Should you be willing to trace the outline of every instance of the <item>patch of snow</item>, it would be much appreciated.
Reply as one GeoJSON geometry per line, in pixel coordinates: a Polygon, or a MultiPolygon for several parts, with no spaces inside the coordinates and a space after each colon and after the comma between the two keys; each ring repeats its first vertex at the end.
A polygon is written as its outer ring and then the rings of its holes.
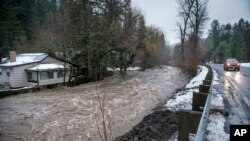
{"type": "Polygon", "coordinates": [[[219,83],[218,80],[219,82],[219,77],[216,71],[213,69],[214,79],[213,77],[214,82],[213,80],[213,86],[216,85],[220,84],[219,83]]]}
{"type": "Polygon", "coordinates": [[[247,67],[250,68],[250,63],[241,63],[239,64],[243,67],[247,67]]]}
{"type": "Polygon", "coordinates": [[[140,70],[142,68],[138,67],[128,67],[127,70],[132,71],[140,70]]]}
{"type": "MultiPolygon", "coordinates": [[[[193,92],[194,90],[190,90],[188,91],[182,91],[176,94],[176,96],[172,99],[168,100],[166,104],[164,106],[168,109],[172,111],[178,111],[180,109],[191,110],[192,108],[192,100],[193,92]]],[[[196,90],[198,89],[194,89],[196,90]]]]}
{"type": "MultiPolygon", "coordinates": [[[[229,134],[226,133],[224,129],[224,127],[226,120],[224,116],[221,113],[217,112],[209,115],[209,120],[207,128],[206,140],[209,141],[229,141],[229,134]]],[[[211,109],[216,109],[223,110],[225,106],[224,104],[222,95],[215,90],[217,89],[213,89],[212,92],[213,96],[212,97],[211,105],[211,109]]],[[[213,69],[214,75],[213,85],[218,85],[219,83],[219,78],[217,73],[213,69]]]]}
{"type": "Polygon", "coordinates": [[[178,136],[178,131],[174,133],[168,141],[179,141],[177,140],[178,136]]]}
{"type": "Polygon", "coordinates": [[[0,64],[0,66],[13,66],[25,64],[30,63],[41,61],[43,59],[48,56],[47,54],[43,53],[25,53],[23,54],[18,54],[16,57],[16,62],[10,62],[10,60],[6,58],[2,59],[7,63],[0,64]]]}
{"type": "Polygon", "coordinates": [[[177,110],[182,109],[191,110],[192,108],[192,100],[193,92],[198,92],[197,86],[198,87],[201,83],[202,85],[204,78],[205,80],[206,75],[208,72],[208,68],[204,66],[199,66],[198,74],[185,86],[185,90],[182,91],[175,94],[174,98],[167,101],[167,102],[164,106],[168,109],[174,111],[179,111],[177,110]]]}
{"type": "Polygon", "coordinates": [[[120,71],[120,68],[117,68],[107,67],[107,70],[110,71],[120,71]]]}
{"type": "Polygon", "coordinates": [[[50,64],[39,64],[35,66],[28,69],[26,70],[45,70],[60,69],[64,69],[64,66],[61,64],[56,64],[52,63],[50,64]]]}
{"type": "MultiPolygon", "coordinates": [[[[205,78],[206,75],[208,71],[207,67],[199,66],[198,75],[191,80],[185,87],[186,89],[182,91],[175,94],[174,98],[167,101],[167,102],[164,106],[168,109],[173,111],[177,111],[180,109],[192,110],[192,99],[193,93],[194,91],[198,91],[197,87],[200,85],[205,78]]],[[[209,116],[209,122],[207,128],[206,140],[209,141],[228,141],[229,139],[229,134],[227,134],[224,130],[224,125],[226,120],[224,116],[222,114],[218,113],[214,113],[209,116]]],[[[223,98],[214,88],[212,91],[213,96],[212,97],[211,105],[211,109],[219,109],[223,110],[224,108],[223,98]]],[[[213,69],[214,75],[213,85],[218,85],[219,83],[219,78],[217,73],[213,69]]],[[[169,141],[177,141],[178,136],[176,135],[179,133],[174,133],[169,141]]]]}
{"type": "Polygon", "coordinates": [[[204,66],[199,66],[198,75],[191,80],[186,86],[186,88],[191,88],[196,87],[203,83],[204,78],[205,80],[206,75],[208,72],[208,68],[204,66]]]}
{"type": "Polygon", "coordinates": [[[177,140],[178,136],[178,132],[177,132],[175,133],[174,133],[168,141],[179,141],[177,140]]]}
{"type": "MultiPolygon", "coordinates": [[[[139,67],[128,67],[127,70],[130,71],[136,71],[142,69],[139,67]]],[[[120,71],[120,68],[117,68],[107,67],[107,70],[110,71],[120,71]]]]}
{"type": "Polygon", "coordinates": [[[195,134],[189,133],[189,141],[194,141],[195,139],[195,134]]]}
{"type": "Polygon", "coordinates": [[[224,124],[226,121],[225,117],[219,113],[214,113],[209,116],[209,122],[207,128],[207,133],[206,140],[209,141],[229,141],[229,134],[225,133],[224,128],[224,124]]]}
{"type": "Polygon", "coordinates": [[[2,58],[2,60],[1,60],[3,63],[7,61],[9,59],[7,58],[2,58]]]}
{"type": "MultiPolygon", "coordinates": [[[[212,91],[213,97],[212,95],[211,108],[214,109],[224,109],[224,106],[223,99],[222,95],[217,92],[216,89],[213,89],[212,91]]],[[[219,78],[217,73],[214,69],[213,72],[214,76],[213,81],[213,86],[218,85],[219,83],[219,78]]]]}
{"type": "Polygon", "coordinates": [[[214,88],[212,91],[213,97],[212,95],[211,105],[211,109],[224,109],[223,96],[222,98],[221,94],[219,94],[214,88]]]}

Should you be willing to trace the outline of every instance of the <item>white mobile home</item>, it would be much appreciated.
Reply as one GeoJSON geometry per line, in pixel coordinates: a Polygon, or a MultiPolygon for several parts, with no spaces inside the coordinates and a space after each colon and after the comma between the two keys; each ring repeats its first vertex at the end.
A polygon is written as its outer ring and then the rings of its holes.
{"type": "Polygon", "coordinates": [[[65,75],[65,82],[68,82],[69,76],[69,71],[76,68],[76,66],[71,63],[70,63],[58,58],[50,56],[44,53],[33,53],[17,54],[16,56],[15,52],[10,52],[10,56],[8,60],[8,58],[4,58],[3,60],[3,64],[0,64],[0,85],[2,85],[6,88],[14,88],[27,87],[37,85],[47,85],[52,84],[63,83],[64,81],[64,71],[66,72],[65,75]]]}

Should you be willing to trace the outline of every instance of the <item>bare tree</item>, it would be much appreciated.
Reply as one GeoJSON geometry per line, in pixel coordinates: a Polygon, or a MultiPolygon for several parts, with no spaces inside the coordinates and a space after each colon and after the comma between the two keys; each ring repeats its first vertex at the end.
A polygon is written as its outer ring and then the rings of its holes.
{"type": "Polygon", "coordinates": [[[196,70],[197,65],[199,60],[198,55],[199,40],[199,36],[201,32],[202,27],[207,19],[208,21],[207,10],[207,6],[208,0],[195,0],[191,13],[190,22],[191,29],[190,40],[192,47],[193,56],[192,63],[192,68],[196,70]]]}
{"type": "Polygon", "coordinates": [[[181,46],[181,51],[182,61],[185,61],[185,53],[188,53],[183,49],[187,46],[190,50],[189,52],[193,54],[191,54],[189,60],[191,63],[191,67],[194,71],[195,70],[199,60],[198,52],[200,35],[202,27],[207,19],[208,19],[207,14],[206,8],[208,1],[209,0],[178,0],[179,7],[178,12],[180,18],[181,16],[181,22],[177,23],[180,32],[181,46]],[[187,35],[189,37],[187,43],[186,39],[187,35]]]}
{"type": "Polygon", "coordinates": [[[186,61],[185,60],[184,50],[185,44],[184,46],[185,42],[186,36],[188,26],[188,22],[190,18],[191,14],[191,11],[193,7],[195,0],[177,0],[177,2],[179,5],[178,11],[178,15],[181,19],[181,21],[176,23],[178,24],[177,25],[179,29],[180,34],[181,46],[181,52],[182,62],[186,61]]]}

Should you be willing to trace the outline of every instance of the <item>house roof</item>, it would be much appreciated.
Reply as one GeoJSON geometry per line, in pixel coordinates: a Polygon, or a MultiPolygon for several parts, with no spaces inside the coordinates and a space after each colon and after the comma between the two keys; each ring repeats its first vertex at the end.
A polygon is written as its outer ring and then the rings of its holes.
{"type": "Polygon", "coordinates": [[[51,63],[49,64],[39,64],[35,66],[28,69],[26,70],[29,71],[36,71],[51,70],[64,69],[64,66],[61,64],[51,63]]]}
{"type": "Polygon", "coordinates": [[[10,62],[10,59],[5,58],[3,59],[4,63],[2,64],[0,64],[0,68],[1,66],[6,67],[11,67],[21,65],[32,63],[38,62],[41,61],[48,56],[46,53],[25,53],[23,54],[17,54],[16,58],[16,62],[10,62]]]}

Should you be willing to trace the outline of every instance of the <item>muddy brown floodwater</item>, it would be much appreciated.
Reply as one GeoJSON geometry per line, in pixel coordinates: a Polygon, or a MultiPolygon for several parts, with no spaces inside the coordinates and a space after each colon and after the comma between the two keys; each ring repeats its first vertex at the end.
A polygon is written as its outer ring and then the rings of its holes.
{"type": "Polygon", "coordinates": [[[145,72],[133,71],[128,72],[128,75],[125,80],[120,78],[116,75],[99,82],[86,84],[75,87],[65,87],[8,97],[0,99],[0,141],[42,141],[46,140],[51,141],[99,141],[104,134],[103,129],[105,123],[108,139],[114,139],[117,137],[122,135],[130,130],[143,119],[146,115],[150,114],[151,110],[161,103],[172,96],[175,90],[184,86],[188,80],[187,76],[179,69],[174,67],[164,66],[160,68],[146,70],[145,72]],[[103,118],[105,122],[101,122],[103,118]]]}

